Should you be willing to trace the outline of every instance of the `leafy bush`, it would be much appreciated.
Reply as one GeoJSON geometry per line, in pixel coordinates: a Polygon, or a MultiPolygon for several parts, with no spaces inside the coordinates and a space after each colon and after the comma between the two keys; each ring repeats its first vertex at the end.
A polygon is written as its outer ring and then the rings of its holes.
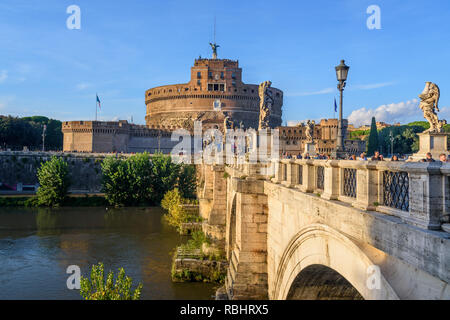
{"type": "Polygon", "coordinates": [[[112,157],[107,157],[102,163],[102,180],[103,190],[109,203],[116,206],[124,206],[144,204],[160,205],[162,199],[167,192],[178,186],[182,198],[195,198],[196,182],[195,168],[192,166],[185,166],[179,165],[173,162],[170,156],[159,153],[150,158],[148,153],[134,155],[125,159],[119,159],[112,157]]]}
{"type": "Polygon", "coordinates": [[[131,191],[129,187],[129,176],[126,162],[120,160],[113,157],[107,157],[102,164],[102,185],[105,196],[107,200],[111,205],[120,206],[126,205],[132,203],[132,195],[131,191]]]}
{"type": "Polygon", "coordinates": [[[38,204],[46,206],[60,206],[66,198],[70,182],[67,163],[63,160],[54,156],[53,156],[51,160],[41,164],[41,166],[38,170],[37,175],[40,186],[37,192],[38,204]]]}
{"type": "Polygon", "coordinates": [[[152,158],[152,170],[151,183],[153,187],[153,191],[151,195],[151,198],[155,204],[159,204],[164,196],[168,191],[173,189],[176,185],[178,177],[180,170],[180,166],[172,161],[171,156],[166,156],[161,153],[156,153],[152,158]]]}
{"type": "Polygon", "coordinates": [[[192,165],[183,165],[180,170],[178,182],[178,188],[180,192],[182,197],[188,199],[194,199],[196,196],[196,190],[197,186],[196,181],[196,171],[194,166],[192,165]]]}
{"type": "Polygon", "coordinates": [[[105,283],[104,272],[104,267],[102,262],[97,265],[92,266],[91,276],[90,280],[81,276],[80,285],[81,288],[80,293],[85,300],[139,300],[143,286],[140,283],[133,292],[131,288],[132,284],[132,279],[124,274],[125,272],[123,268],[119,268],[119,273],[115,283],[114,282],[114,275],[112,271],[109,272],[105,283]]]}
{"type": "Polygon", "coordinates": [[[167,192],[161,202],[161,206],[169,212],[165,216],[166,221],[171,225],[175,227],[180,230],[182,223],[187,222],[188,216],[182,207],[183,200],[179,191],[177,188],[167,192]]]}

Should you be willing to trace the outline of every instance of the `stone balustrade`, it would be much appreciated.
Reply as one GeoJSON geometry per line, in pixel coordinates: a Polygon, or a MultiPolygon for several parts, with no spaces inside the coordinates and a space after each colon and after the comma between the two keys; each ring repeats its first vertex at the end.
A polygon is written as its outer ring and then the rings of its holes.
{"type": "Polygon", "coordinates": [[[399,217],[405,222],[426,229],[439,230],[446,215],[448,218],[450,203],[450,164],[438,162],[430,163],[407,162],[368,161],[284,159],[273,162],[274,182],[279,183],[291,188],[296,188],[307,193],[315,193],[326,199],[342,201],[363,210],[377,211],[399,217]]]}

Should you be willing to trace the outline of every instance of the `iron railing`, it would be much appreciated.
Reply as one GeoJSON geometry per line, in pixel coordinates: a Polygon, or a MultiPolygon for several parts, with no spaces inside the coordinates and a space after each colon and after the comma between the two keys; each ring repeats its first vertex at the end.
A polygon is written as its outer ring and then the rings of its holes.
{"type": "Polygon", "coordinates": [[[386,206],[404,211],[409,211],[409,177],[407,172],[401,172],[383,171],[383,204],[386,206]]]}
{"type": "Polygon", "coordinates": [[[348,197],[356,198],[357,182],[356,178],[356,174],[357,170],[356,169],[348,168],[344,168],[343,191],[344,195],[348,197]]]}
{"type": "Polygon", "coordinates": [[[320,190],[324,190],[324,167],[322,166],[317,166],[316,186],[316,188],[320,190]]]}

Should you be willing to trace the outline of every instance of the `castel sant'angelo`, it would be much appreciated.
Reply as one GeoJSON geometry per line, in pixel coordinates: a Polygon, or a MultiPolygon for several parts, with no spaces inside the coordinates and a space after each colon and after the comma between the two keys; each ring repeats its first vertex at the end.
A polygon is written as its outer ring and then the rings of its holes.
{"type": "MultiPolygon", "coordinates": [[[[308,137],[308,126],[303,124],[293,127],[281,127],[282,119],[283,92],[271,86],[271,81],[264,81],[259,85],[243,83],[242,72],[238,61],[217,58],[217,44],[210,44],[213,51],[212,59],[199,58],[195,60],[194,65],[191,69],[191,78],[188,83],[162,86],[149,89],[145,93],[146,115],[146,125],[131,124],[124,120],[112,122],[98,121],[71,121],[63,122],[62,130],[64,135],[64,152],[92,152],[105,153],[116,152],[131,153],[144,151],[170,153],[178,141],[172,141],[172,132],[178,129],[186,129],[193,135],[194,122],[198,121],[202,123],[202,130],[217,129],[224,132],[224,126],[243,129],[278,128],[280,133],[280,151],[295,154],[305,152],[305,144],[313,138],[317,152],[330,153],[336,146],[338,127],[338,119],[323,119],[310,130],[314,137],[308,137]]],[[[345,148],[350,152],[358,154],[365,151],[365,141],[345,140],[345,148]]],[[[349,123],[344,119],[344,127],[349,123]]]]}
{"type": "Polygon", "coordinates": [[[269,94],[273,102],[270,112],[268,122],[269,126],[273,128],[280,126],[282,117],[283,92],[268,85],[267,90],[262,94],[259,85],[251,84],[245,84],[242,80],[242,71],[238,61],[217,58],[217,51],[218,45],[212,43],[213,55],[211,59],[200,58],[195,60],[194,65],[191,69],[191,80],[187,83],[162,86],[150,89],[145,92],[146,116],[146,126],[130,124],[126,121],[111,122],[95,121],[72,121],[63,123],[64,143],[64,151],[91,152],[138,152],[159,150],[163,152],[169,152],[174,145],[170,138],[171,132],[180,128],[186,129],[193,133],[194,121],[201,121],[203,130],[215,128],[223,131],[225,119],[232,122],[233,127],[258,129],[260,114],[260,97],[269,94]]]}

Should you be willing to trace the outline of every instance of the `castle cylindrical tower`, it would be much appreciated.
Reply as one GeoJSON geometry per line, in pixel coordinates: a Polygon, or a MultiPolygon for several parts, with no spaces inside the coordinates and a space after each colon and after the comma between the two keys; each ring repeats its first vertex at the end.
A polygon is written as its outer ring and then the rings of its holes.
{"type": "MultiPolygon", "coordinates": [[[[234,123],[235,127],[258,128],[260,100],[258,90],[258,85],[246,84],[242,83],[242,71],[237,61],[225,59],[200,59],[196,59],[191,71],[191,80],[185,84],[170,85],[153,88],[146,91],[146,123],[149,128],[158,127],[164,127],[169,129],[182,128],[191,129],[195,120],[202,121],[204,130],[210,127],[222,128],[225,116],[229,116],[234,123]]],[[[271,111],[270,126],[275,127],[281,125],[283,98],[283,91],[271,87],[274,105],[271,111]]]]}

